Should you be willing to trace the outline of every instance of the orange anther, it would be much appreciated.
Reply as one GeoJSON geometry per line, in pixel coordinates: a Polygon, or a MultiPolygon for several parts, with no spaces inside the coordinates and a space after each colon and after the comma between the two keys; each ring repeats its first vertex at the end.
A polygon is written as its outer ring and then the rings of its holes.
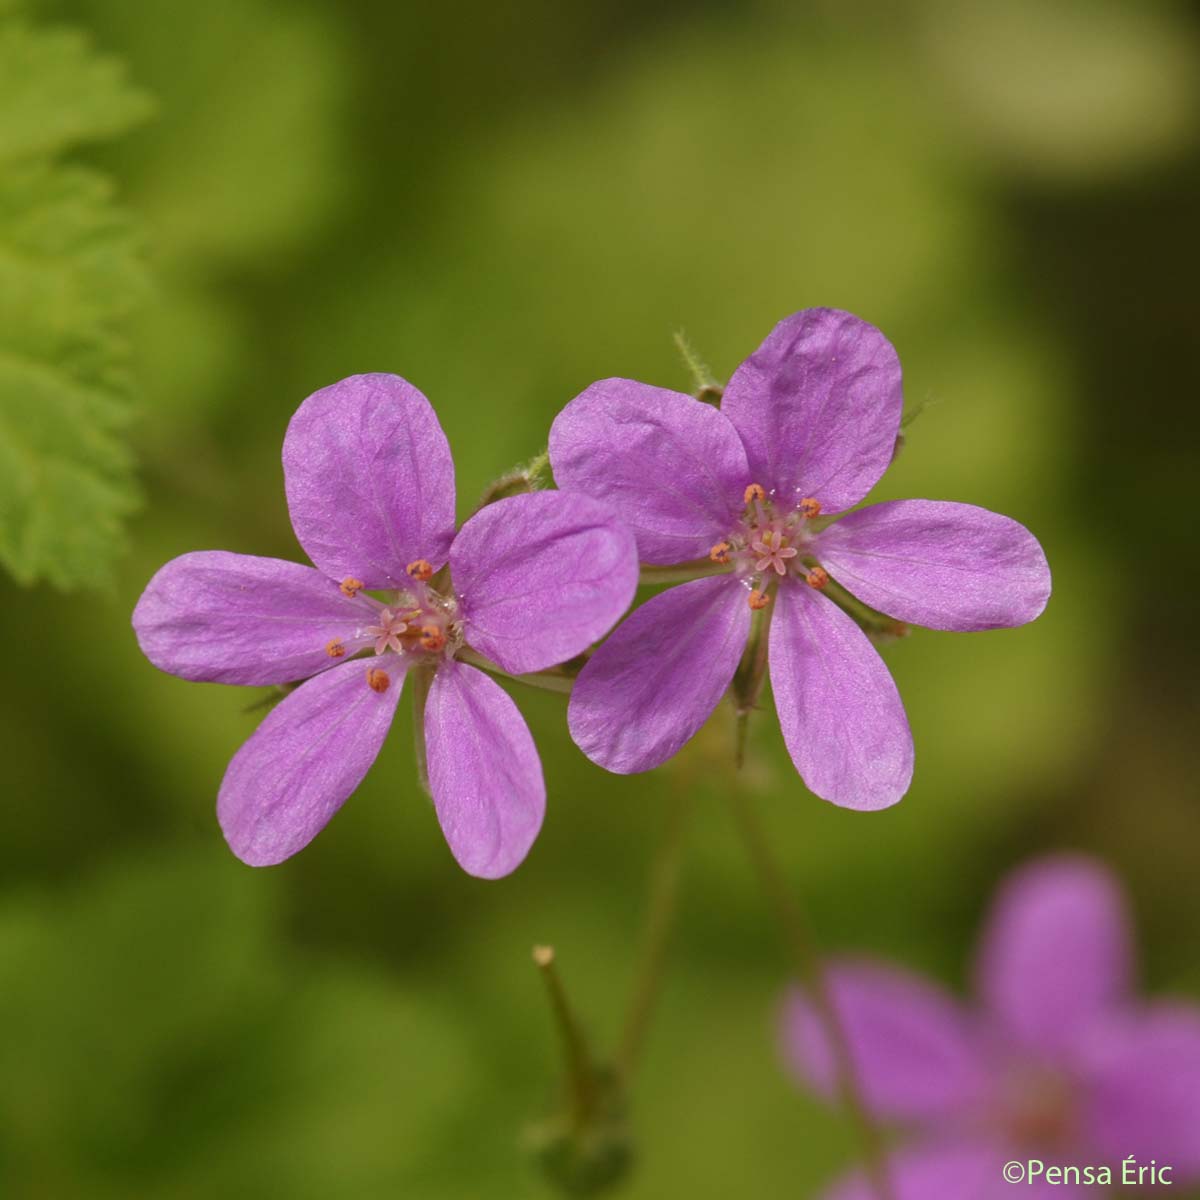
{"type": "Polygon", "coordinates": [[[771,602],[771,595],[758,589],[755,589],[750,592],[748,599],[749,607],[753,610],[761,610],[766,608],[771,602]]]}
{"type": "Polygon", "coordinates": [[[811,587],[818,590],[824,589],[829,581],[829,577],[826,571],[822,568],[818,566],[812,568],[805,578],[806,583],[811,587]]]}
{"type": "Polygon", "coordinates": [[[821,506],[819,501],[811,497],[800,499],[798,506],[798,510],[803,517],[810,519],[817,517],[821,511],[821,506]]]}
{"type": "Polygon", "coordinates": [[[340,658],[345,656],[346,650],[343,641],[339,638],[334,638],[327,643],[325,647],[326,654],[331,658],[340,658]]]}
{"type": "Polygon", "coordinates": [[[371,668],[366,673],[366,679],[369,687],[375,692],[381,694],[387,690],[390,684],[390,677],[385,670],[378,668],[371,668]]]}
{"type": "Polygon", "coordinates": [[[408,564],[406,568],[406,573],[411,577],[420,582],[426,582],[432,577],[433,573],[432,565],[426,560],[422,559],[418,559],[408,564]]]}
{"type": "Polygon", "coordinates": [[[727,542],[722,541],[714,545],[709,552],[709,556],[712,561],[716,563],[724,564],[730,562],[732,546],[727,542]]]}
{"type": "Polygon", "coordinates": [[[352,598],[356,596],[358,592],[362,590],[364,586],[363,582],[352,577],[348,577],[343,580],[339,586],[342,593],[348,597],[352,598]]]}
{"type": "Polygon", "coordinates": [[[427,625],[422,627],[420,635],[420,641],[423,648],[432,652],[440,651],[446,645],[446,638],[444,630],[434,625],[427,625]]]}
{"type": "Polygon", "coordinates": [[[760,484],[752,483],[745,488],[744,495],[744,503],[748,504],[756,502],[763,502],[766,498],[766,494],[765,490],[760,484]]]}

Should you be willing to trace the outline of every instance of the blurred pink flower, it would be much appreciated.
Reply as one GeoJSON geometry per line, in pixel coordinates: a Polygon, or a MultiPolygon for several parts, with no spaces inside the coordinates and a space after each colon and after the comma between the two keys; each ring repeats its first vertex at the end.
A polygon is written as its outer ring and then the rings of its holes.
{"type": "MultiPolygon", "coordinates": [[[[897,968],[866,962],[836,962],[828,969],[831,993],[844,1025],[867,1106],[878,1120],[901,1123],[911,1135],[890,1157],[890,1175],[898,1200],[1000,1200],[1018,1193],[1001,1175],[1009,1160],[1070,1166],[1107,1165],[1118,1184],[1124,1159],[1170,1166],[1173,1185],[1200,1178],[1200,1008],[1191,1004],[1139,1001],[1132,993],[1130,926],[1124,895],[1105,866],[1081,857],[1054,857],[1021,868],[1003,887],[985,930],[977,970],[978,1005],[969,1009],[934,985],[897,968]]],[[[796,990],[786,1000],[782,1029],[786,1060],[806,1083],[826,1095],[833,1090],[833,1062],[826,1038],[807,1000],[796,990]]],[[[1087,1184],[1049,1183],[1043,1178],[1020,1186],[1021,1195],[1064,1197],[1086,1194],[1087,1184]]],[[[856,1174],[834,1185],[825,1200],[874,1200],[866,1177],[856,1174]]]]}

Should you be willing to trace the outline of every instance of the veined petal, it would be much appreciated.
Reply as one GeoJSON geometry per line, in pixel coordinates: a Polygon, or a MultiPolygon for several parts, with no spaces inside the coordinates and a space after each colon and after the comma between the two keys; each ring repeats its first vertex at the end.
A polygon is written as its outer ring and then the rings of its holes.
{"type": "Polygon", "coordinates": [[[1113,875],[1099,863],[1083,857],[1063,856],[1045,859],[1019,869],[1003,886],[992,910],[981,946],[978,968],[979,987],[984,1002],[1003,1031],[1020,1046],[1058,1056],[1067,1051],[1086,1023],[1118,1005],[1129,992],[1132,955],[1128,913],[1123,895],[1113,875]]]}
{"type": "Polygon", "coordinates": [[[903,621],[943,630],[970,631],[1017,626],[1035,619],[1045,607],[1051,588],[1050,571],[1040,544],[1025,527],[1008,517],[968,504],[923,500],[885,502],[849,514],[819,534],[813,549],[824,567],[847,589],[869,606],[903,621]]]}
{"type": "MultiPolygon", "coordinates": [[[[988,1089],[988,1069],[973,1026],[963,1008],[948,994],[915,975],[891,967],[865,962],[836,962],[827,969],[828,990],[844,1031],[866,1105],[877,1117],[944,1121],[983,1101],[988,1089]]],[[[790,993],[783,1012],[783,1043],[788,1062],[807,1085],[830,1097],[835,1095],[836,1080],[835,1057],[823,1025],[805,993],[797,988],[790,993]]]]}
{"type": "Polygon", "coordinates": [[[362,631],[373,622],[375,611],[366,599],[345,597],[335,583],[314,568],[280,560],[216,551],[189,552],[167,563],[151,579],[134,610],[133,625],[142,651],[157,668],[188,680],[257,686],[290,682],[313,675],[366,647],[372,641],[362,631]]]}
{"type": "Polygon", "coordinates": [[[540,761],[531,734],[514,702],[495,681],[474,668],[453,661],[439,665],[425,705],[424,728],[430,785],[439,821],[454,858],[468,874],[491,880],[509,874],[521,864],[541,829],[545,808],[545,788],[540,761]]]}
{"type": "Polygon", "coordinates": [[[800,311],[780,322],[753,355],[739,366],[724,392],[721,408],[736,428],[746,448],[752,474],[765,488],[777,490],[785,499],[815,498],[825,513],[841,512],[861,500],[885,472],[892,459],[902,408],[901,367],[894,349],[878,329],[847,312],[817,308],[800,311]]]}
{"type": "Polygon", "coordinates": [[[549,443],[554,474],[559,487],[607,501],[634,533],[643,562],[670,565],[703,556],[730,530],[743,505],[743,491],[750,480],[745,454],[735,429],[718,409],[680,393],[615,377],[592,384],[562,410],[552,425],[549,443]]]}
{"type": "Polygon", "coordinates": [[[1195,1005],[1158,1003],[1140,1011],[1119,1015],[1092,1026],[1083,1054],[1086,1083],[1084,1126],[1091,1143],[1114,1163],[1133,1153],[1138,1163],[1147,1166],[1152,1159],[1173,1168],[1171,1183],[1183,1186],[1200,1178],[1200,1009],[1195,1005]]]}
{"type": "Polygon", "coordinates": [[[300,851],[319,833],[363,779],[378,754],[391,723],[402,687],[406,663],[399,655],[346,662],[306,682],[276,706],[231,761],[221,785],[217,805],[218,817],[229,846],[241,860],[253,866],[275,865],[300,851]],[[368,671],[384,671],[389,678],[382,691],[368,682],[368,671]]]}
{"type": "Polygon", "coordinates": [[[634,536],[606,504],[580,494],[544,491],[510,497],[486,506],[463,525],[450,550],[451,573],[470,645],[510,672],[520,674],[544,669],[576,656],[605,634],[627,609],[637,588],[639,570],[634,536]]]}
{"type": "Polygon", "coordinates": [[[657,595],[635,610],[594,653],[577,678],[568,709],[568,722],[573,740],[590,759],[613,773],[626,774],[652,769],[671,757],[698,731],[729,687],[748,639],[751,615],[744,586],[730,575],[693,580],[657,595]]]}
{"type": "Polygon", "coordinates": [[[433,409],[422,393],[399,376],[378,373],[353,376],[313,393],[301,405],[290,422],[282,450],[286,492],[293,527],[301,545],[317,567],[336,582],[351,577],[374,589],[402,586],[407,564],[424,558],[436,569],[444,564],[454,532],[455,501],[454,470],[449,447],[433,409]]]}
{"type": "Polygon", "coordinates": [[[885,664],[858,625],[831,601],[798,581],[790,580],[779,587],[769,637],[769,671],[778,716],[789,753],[806,786],[818,796],[844,807],[868,811],[883,808],[899,801],[910,785],[913,767],[913,746],[909,725],[900,697],[885,664]]]}

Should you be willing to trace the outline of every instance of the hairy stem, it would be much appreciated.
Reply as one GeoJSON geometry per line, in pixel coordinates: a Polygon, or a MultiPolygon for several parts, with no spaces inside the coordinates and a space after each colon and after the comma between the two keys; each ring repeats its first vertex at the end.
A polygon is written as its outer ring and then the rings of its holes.
{"type": "Polygon", "coordinates": [[[784,934],[797,971],[808,993],[831,1049],[834,1062],[836,1087],[840,1103],[855,1126],[876,1200],[896,1200],[891,1186],[884,1143],[866,1105],[850,1052],[849,1042],[831,995],[817,943],[804,911],[788,885],[744,786],[739,782],[732,792],[732,807],[749,856],[784,934]]]}
{"type": "Polygon", "coordinates": [[[512,470],[494,481],[486,488],[475,509],[476,513],[490,504],[505,498],[538,490],[544,486],[544,476],[549,463],[549,450],[543,450],[527,463],[512,470]]]}
{"type": "Polygon", "coordinates": [[[617,1076],[627,1085],[634,1070],[651,1021],[661,987],[668,943],[677,908],[686,821],[691,799],[682,789],[673,796],[660,843],[651,870],[650,891],[639,963],[633,992],[615,1061],[617,1076]]]}
{"type": "Polygon", "coordinates": [[[720,402],[723,390],[721,386],[682,330],[678,330],[672,335],[675,345],[691,377],[697,398],[705,402],[716,404],[720,402]]]}

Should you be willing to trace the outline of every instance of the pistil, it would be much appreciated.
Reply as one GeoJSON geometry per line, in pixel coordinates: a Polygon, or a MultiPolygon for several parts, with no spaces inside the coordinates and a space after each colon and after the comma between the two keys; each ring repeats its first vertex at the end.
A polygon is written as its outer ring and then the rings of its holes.
{"type": "Polygon", "coordinates": [[[709,559],[719,565],[733,564],[737,573],[753,583],[755,594],[765,597],[761,602],[766,604],[766,581],[773,576],[781,580],[793,573],[817,589],[823,587],[828,578],[819,570],[809,570],[801,558],[812,536],[807,529],[807,522],[821,513],[820,502],[812,497],[803,497],[791,510],[780,510],[775,497],[757,482],[746,485],[743,494],[745,508],[740,521],[727,537],[713,545],[709,552],[709,559]]]}

